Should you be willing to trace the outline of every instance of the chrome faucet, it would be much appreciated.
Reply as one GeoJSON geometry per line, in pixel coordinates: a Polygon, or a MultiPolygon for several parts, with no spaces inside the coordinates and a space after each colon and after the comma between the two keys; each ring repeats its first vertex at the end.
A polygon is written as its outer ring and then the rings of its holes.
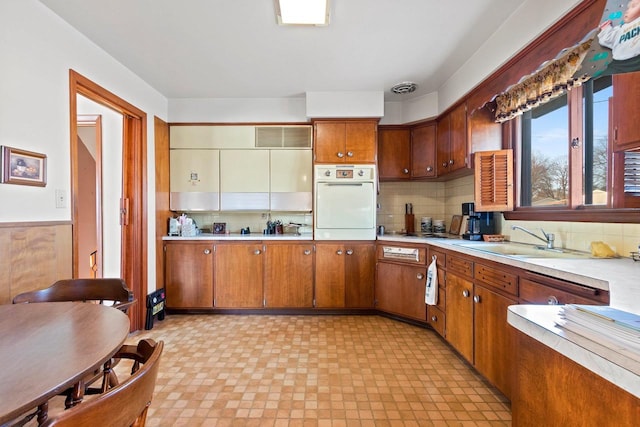
{"type": "Polygon", "coordinates": [[[512,230],[518,229],[536,238],[545,242],[547,249],[554,249],[555,234],[551,233],[546,233],[542,228],[540,229],[545,238],[543,238],[535,234],[521,226],[513,225],[512,230]]]}

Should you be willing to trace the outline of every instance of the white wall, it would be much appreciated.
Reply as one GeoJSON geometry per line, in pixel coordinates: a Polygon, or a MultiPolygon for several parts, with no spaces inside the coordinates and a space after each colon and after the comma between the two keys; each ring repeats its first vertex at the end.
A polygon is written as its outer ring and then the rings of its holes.
{"type": "Polygon", "coordinates": [[[305,98],[266,98],[244,99],[170,99],[168,108],[170,121],[174,123],[205,122],[225,123],[270,122],[307,122],[305,98]]]}
{"type": "Polygon", "coordinates": [[[155,282],[155,228],[153,210],[155,205],[154,152],[154,115],[167,121],[169,101],[158,92],[99,48],[36,0],[1,0],[0,5],[0,55],[2,62],[0,69],[0,144],[43,153],[48,156],[47,171],[47,186],[43,188],[0,184],[0,222],[45,221],[69,221],[71,217],[70,206],[60,209],[55,207],[55,189],[63,189],[70,195],[69,80],[69,68],[74,70],[124,99],[148,114],[148,205],[150,210],[148,253],[149,288],[153,291],[155,282]]]}
{"type": "Polygon", "coordinates": [[[465,64],[452,75],[438,90],[438,104],[440,112],[444,111],[467,93],[541,34],[582,1],[579,0],[528,0],[520,6],[468,60],[465,64]]]}

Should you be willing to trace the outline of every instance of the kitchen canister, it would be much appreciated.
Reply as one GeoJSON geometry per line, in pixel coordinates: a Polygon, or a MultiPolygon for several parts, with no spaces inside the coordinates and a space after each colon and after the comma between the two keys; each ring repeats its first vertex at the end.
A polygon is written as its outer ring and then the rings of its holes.
{"type": "Polygon", "coordinates": [[[433,232],[438,233],[444,233],[446,232],[446,228],[444,220],[434,220],[433,223],[433,232]]]}
{"type": "Polygon", "coordinates": [[[426,233],[431,233],[432,231],[432,218],[430,217],[422,217],[421,220],[421,232],[426,233]]]}

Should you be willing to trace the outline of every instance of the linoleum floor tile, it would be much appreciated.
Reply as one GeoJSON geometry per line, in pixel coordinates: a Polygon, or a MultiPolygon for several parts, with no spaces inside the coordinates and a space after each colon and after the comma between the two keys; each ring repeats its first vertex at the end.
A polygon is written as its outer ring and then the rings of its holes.
{"type": "MultiPolygon", "coordinates": [[[[379,316],[299,315],[167,315],[164,321],[154,321],[154,329],[132,335],[127,343],[134,343],[143,338],[163,340],[165,345],[153,400],[147,418],[147,426],[234,426],[307,427],[509,426],[511,422],[510,406],[502,394],[492,387],[433,331],[379,316]]],[[[117,371],[127,367],[118,365],[117,371]]]]}

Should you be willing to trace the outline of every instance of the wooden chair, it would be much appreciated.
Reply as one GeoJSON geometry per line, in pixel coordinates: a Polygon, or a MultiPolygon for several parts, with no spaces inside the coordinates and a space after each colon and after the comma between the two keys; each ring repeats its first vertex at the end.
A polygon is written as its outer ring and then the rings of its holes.
{"type": "Polygon", "coordinates": [[[14,297],[13,303],[59,302],[66,301],[93,301],[102,304],[106,301],[112,301],[114,307],[126,312],[131,305],[135,302],[133,293],[127,286],[123,279],[116,278],[89,278],[85,279],[71,279],[59,280],[47,288],[40,290],[22,293],[14,297]]]}
{"type": "MultiPolygon", "coordinates": [[[[158,371],[159,361],[163,350],[164,342],[160,341],[156,343],[152,340],[140,340],[135,353],[124,350],[118,353],[119,358],[133,358],[135,370],[133,374],[120,384],[110,389],[105,393],[85,401],[46,420],[43,425],[48,427],[57,426],[62,427],[108,425],[112,427],[140,427],[145,425],[148,408],[151,403],[158,371]]],[[[123,349],[131,347],[124,345],[123,349]]]]}

